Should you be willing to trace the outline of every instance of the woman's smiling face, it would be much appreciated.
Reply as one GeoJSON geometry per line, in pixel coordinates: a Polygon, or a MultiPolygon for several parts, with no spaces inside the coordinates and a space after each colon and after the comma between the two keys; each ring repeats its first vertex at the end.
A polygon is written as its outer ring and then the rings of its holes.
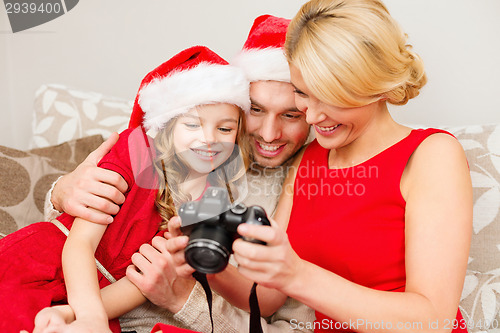
{"type": "Polygon", "coordinates": [[[364,106],[351,108],[334,106],[326,103],[316,98],[307,87],[300,72],[295,66],[291,65],[290,67],[292,83],[295,88],[295,103],[298,109],[306,114],[306,122],[313,126],[318,143],[325,148],[330,149],[337,149],[346,146],[355,140],[372,124],[373,124],[378,112],[379,106],[377,102],[372,103],[364,106]]]}

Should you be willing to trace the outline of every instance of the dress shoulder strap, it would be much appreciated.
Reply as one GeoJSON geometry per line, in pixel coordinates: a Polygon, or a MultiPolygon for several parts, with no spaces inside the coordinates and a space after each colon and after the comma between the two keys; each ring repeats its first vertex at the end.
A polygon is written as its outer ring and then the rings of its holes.
{"type": "Polygon", "coordinates": [[[379,155],[378,163],[384,165],[387,169],[391,169],[391,172],[401,175],[407,164],[409,159],[417,148],[425,139],[434,134],[439,133],[444,133],[454,136],[450,133],[443,130],[432,128],[426,129],[414,129],[407,137],[396,144],[392,147],[379,155]]]}
{"type": "Polygon", "coordinates": [[[426,129],[417,129],[413,130],[407,138],[400,142],[405,143],[398,148],[399,151],[404,150],[408,151],[411,155],[422,142],[431,135],[438,133],[442,133],[450,135],[454,137],[452,134],[444,130],[433,128],[426,129]]]}

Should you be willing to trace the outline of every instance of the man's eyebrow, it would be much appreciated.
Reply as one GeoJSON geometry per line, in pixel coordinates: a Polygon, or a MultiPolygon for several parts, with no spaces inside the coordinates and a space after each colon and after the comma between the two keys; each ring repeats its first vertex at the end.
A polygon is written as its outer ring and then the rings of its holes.
{"type": "Polygon", "coordinates": [[[263,105],[251,98],[250,97],[251,104],[263,109],[265,109],[265,107],[263,105]]]}

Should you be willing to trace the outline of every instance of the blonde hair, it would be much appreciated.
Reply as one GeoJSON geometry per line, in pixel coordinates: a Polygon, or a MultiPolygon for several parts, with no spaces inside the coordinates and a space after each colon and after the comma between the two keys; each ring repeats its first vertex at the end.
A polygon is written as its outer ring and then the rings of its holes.
{"type": "Polygon", "coordinates": [[[285,46],[288,61],[300,71],[306,85],[315,96],[326,103],[342,107],[358,107],[383,99],[392,104],[403,105],[410,99],[417,96],[427,81],[422,60],[407,43],[407,36],[391,16],[383,3],[377,0],[312,0],[303,5],[291,22],[288,29],[285,46]]]}
{"type": "MultiPolygon", "coordinates": [[[[189,194],[183,192],[179,186],[187,177],[189,173],[189,168],[175,152],[174,145],[173,130],[176,124],[178,117],[170,120],[162,131],[156,135],[154,141],[157,152],[157,156],[155,162],[155,168],[163,182],[160,182],[160,186],[155,201],[156,208],[162,219],[159,229],[162,230],[166,229],[170,218],[177,215],[176,207],[187,201],[193,200],[189,194]]],[[[232,153],[228,159],[218,167],[213,172],[209,174],[209,183],[213,186],[225,186],[231,195],[230,185],[236,182],[244,175],[249,163],[249,147],[247,142],[243,139],[246,127],[244,113],[239,107],[239,115],[238,130],[234,148],[232,153]],[[243,164],[229,163],[239,155],[242,157],[243,164]]],[[[238,193],[232,193],[233,196],[238,193]]]]}

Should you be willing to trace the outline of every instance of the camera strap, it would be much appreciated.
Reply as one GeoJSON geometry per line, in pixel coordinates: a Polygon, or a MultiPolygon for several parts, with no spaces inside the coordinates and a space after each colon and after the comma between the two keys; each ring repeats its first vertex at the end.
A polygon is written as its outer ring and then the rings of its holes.
{"type": "Polygon", "coordinates": [[[256,288],[257,288],[257,284],[258,283],[254,282],[253,286],[252,286],[249,299],[250,311],[250,325],[249,332],[252,333],[263,333],[261,322],[260,308],[259,306],[256,288]]]}
{"type": "MultiPolygon", "coordinates": [[[[249,333],[263,333],[261,322],[260,309],[256,289],[258,283],[254,283],[251,289],[249,300],[250,310],[249,333]]],[[[211,332],[214,333],[214,329],[212,309],[212,293],[207,279],[206,274],[196,271],[191,275],[199,282],[203,288],[205,292],[208,305],[211,324],[212,329],[211,332]]]]}
{"type": "Polygon", "coordinates": [[[212,310],[212,293],[207,279],[206,274],[195,271],[192,275],[201,285],[203,288],[205,292],[206,297],[209,310],[209,314],[211,323],[211,328],[212,326],[211,332],[214,333],[214,328],[212,310]]]}

